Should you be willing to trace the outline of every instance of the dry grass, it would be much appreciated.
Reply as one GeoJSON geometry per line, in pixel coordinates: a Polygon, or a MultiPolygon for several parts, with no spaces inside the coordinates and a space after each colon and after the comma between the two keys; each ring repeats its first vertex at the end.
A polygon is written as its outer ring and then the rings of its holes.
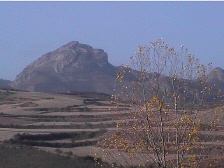
{"type": "MultiPolygon", "coordinates": [[[[94,102],[84,103],[86,98],[78,95],[72,95],[54,94],[32,92],[12,91],[6,93],[0,104],[0,124],[3,126],[0,129],[0,141],[8,140],[18,133],[21,134],[25,133],[33,135],[41,134],[79,132],[84,131],[95,132],[105,127],[109,131],[99,138],[82,139],[81,142],[101,139],[107,136],[112,132],[116,130],[116,126],[108,128],[106,126],[110,124],[121,122],[124,120],[129,121],[134,120],[132,117],[133,109],[129,108],[129,110],[121,106],[119,113],[116,113],[116,104],[110,104],[110,101],[106,100],[92,101],[94,102]],[[63,126],[68,126],[74,124],[81,127],[80,128],[68,129],[64,129],[63,126]],[[46,126],[46,128],[39,129],[37,126],[46,126]],[[57,130],[56,128],[49,129],[49,126],[57,126],[57,130]],[[82,128],[84,124],[87,128],[82,128]],[[88,124],[92,128],[88,128],[88,124]]],[[[67,148],[59,148],[64,152],[72,151],[76,156],[86,156],[86,155],[103,158],[104,161],[111,163],[115,162],[114,158],[124,165],[126,165],[124,158],[129,159],[124,152],[122,157],[121,153],[114,150],[105,149],[98,146],[79,146],[81,147],[67,148]]],[[[204,117],[204,124],[207,124],[213,120],[217,115],[220,117],[219,124],[224,126],[224,114],[222,113],[216,114],[212,108],[211,110],[200,111],[198,117],[204,117]]],[[[212,130],[209,134],[224,136],[223,130],[212,130]]],[[[38,146],[38,148],[55,153],[55,147],[44,147],[38,146]]],[[[66,139],[55,140],[50,142],[65,143],[70,143],[71,139],[66,139]]],[[[147,161],[145,154],[138,154],[139,158],[147,161]]],[[[218,140],[215,145],[224,146],[222,140],[218,140]]],[[[140,163],[136,158],[134,161],[136,165],[140,163]]],[[[208,132],[203,131],[204,134],[208,134],[208,132]]],[[[216,152],[220,154],[220,151],[216,152]]]]}

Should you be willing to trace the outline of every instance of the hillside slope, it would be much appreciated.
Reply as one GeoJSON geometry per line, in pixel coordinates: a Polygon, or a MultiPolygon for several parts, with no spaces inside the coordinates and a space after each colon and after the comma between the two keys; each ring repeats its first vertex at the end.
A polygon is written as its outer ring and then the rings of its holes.
{"type": "Polygon", "coordinates": [[[46,92],[50,92],[54,93],[70,91],[91,91],[107,93],[112,94],[112,89],[114,84],[114,80],[116,76],[117,68],[112,65],[108,62],[108,56],[103,50],[99,49],[94,49],[88,45],[80,43],[76,41],[72,41],[64,46],[52,52],[47,53],[37,60],[25,68],[16,78],[10,85],[11,86],[17,89],[22,89],[30,91],[46,92]]]}

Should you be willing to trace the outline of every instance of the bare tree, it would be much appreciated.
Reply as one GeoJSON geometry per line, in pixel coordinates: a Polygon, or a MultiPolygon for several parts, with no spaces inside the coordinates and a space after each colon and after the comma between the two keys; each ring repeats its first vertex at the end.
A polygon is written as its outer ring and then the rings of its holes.
{"type": "MultiPolygon", "coordinates": [[[[115,89],[121,94],[114,96],[114,101],[119,102],[123,99],[126,105],[130,106],[130,111],[129,116],[125,116],[124,122],[117,123],[118,131],[104,141],[104,147],[115,149],[119,151],[123,160],[129,165],[134,165],[133,160],[138,160],[140,165],[144,167],[151,165],[164,168],[169,167],[198,167],[202,164],[202,160],[207,158],[211,148],[208,144],[216,140],[212,135],[218,133],[213,131],[213,128],[217,127],[219,119],[217,114],[222,110],[218,108],[208,111],[208,102],[212,103],[216,95],[212,95],[213,86],[210,86],[206,83],[207,75],[211,69],[211,64],[205,65],[201,64],[195,56],[189,53],[187,49],[181,46],[180,51],[176,51],[174,47],[169,47],[161,38],[157,41],[151,43],[150,47],[144,46],[139,46],[135,56],[131,57],[131,66],[122,66],[117,75],[117,83],[115,89]]],[[[121,113],[120,118],[123,117],[121,113]]]]}

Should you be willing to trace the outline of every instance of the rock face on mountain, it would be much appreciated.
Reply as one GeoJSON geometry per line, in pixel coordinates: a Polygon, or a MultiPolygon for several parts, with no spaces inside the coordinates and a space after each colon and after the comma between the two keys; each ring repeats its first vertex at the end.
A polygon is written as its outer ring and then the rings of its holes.
{"type": "Polygon", "coordinates": [[[207,80],[208,84],[209,84],[217,89],[217,90],[220,89],[223,91],[224,91],[224,70],[219,67],[214,68],[208,75],[208,79],[207,80]]]}
{"type": "Polygon", "coordinates": [[[85,44],[81,44],[76,41],[72,41],[66,45],[52,52],[46,54],[25,68],[16,78],[10,85],[11,86],[17,89],[21,89],[30,91],[47,92],[57,93],[69,91],[92,91],[105,93],[112,94],[114,83],[115,77],[116,79],[117,68],[112,65],[108,62],[108,56],[103,50],[99,49],[94,49],[90,46],[85,44]]]}
{"type": "Polygon", "coordinates": [[[217,67],[213,69],[208,76],[208,82],[224,82],[224,70],[219,67],[217,67]]]}

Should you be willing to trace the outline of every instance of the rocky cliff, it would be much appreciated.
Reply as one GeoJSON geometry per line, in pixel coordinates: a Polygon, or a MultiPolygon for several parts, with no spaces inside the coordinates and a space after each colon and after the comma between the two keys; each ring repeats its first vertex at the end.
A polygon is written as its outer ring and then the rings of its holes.
{"type": "Polygon", "coordinates": [[[224,84],[224,70],[221,68],[219,67],[217,67],[213,69],[208,76],[208,82],[223,82],[224,84]]]}
{"type": "Polygon", "coordinates": [[[47,53],[37,60],[25,68],[16,78],[10,85],[17,89],[21,89],[31,91],[46,92],[50,92],[57,93],[69,91],[90,91],[101,92],[111,94],[113,89],[114,84],[114,80],[116,76],[117,68],[112,65],[108,62],[108,56],[103,50],[99,49],[94,49],[90,46],[85,44],[81,44],[77,41],[73,41],[69,43],[52,52],[47,53]]]}

